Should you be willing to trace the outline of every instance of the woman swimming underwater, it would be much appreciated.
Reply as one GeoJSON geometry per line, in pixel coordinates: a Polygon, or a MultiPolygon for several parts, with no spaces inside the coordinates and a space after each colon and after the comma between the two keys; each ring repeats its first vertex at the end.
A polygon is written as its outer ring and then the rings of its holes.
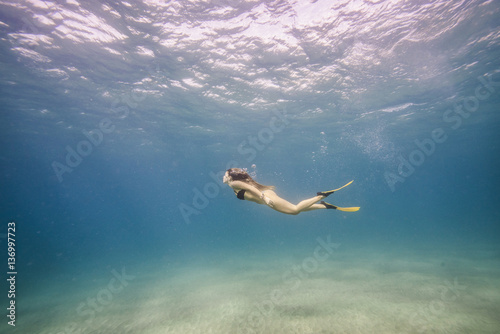
{"type": "Polygon", "coordinates": [[[238,199],[251,201],[260,204],[265,204],[279,212],[287,214],[296,215],[302,212],[323,209],[336,209],[341,211],[352,212],[358,211],[360,207],[339,207],[322,201],[318,204],[317,202],[327,197],[337,191],[351,184],[353,181],[337,189],[323,192],[318,192],[316,196],[302,201],[295,205],[279,197],[274,191],[275,187],[262,185],[253,180],[249,174],[245,170],[238,168],[232,168],[227,170],[223,178],[223,182],[228,184],[232,188],[238,199]]]}

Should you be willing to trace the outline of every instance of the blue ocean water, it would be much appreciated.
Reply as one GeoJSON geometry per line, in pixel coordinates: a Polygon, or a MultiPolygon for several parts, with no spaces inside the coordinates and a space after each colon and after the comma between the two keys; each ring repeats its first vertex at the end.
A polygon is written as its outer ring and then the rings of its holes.
{"type": "Polygon", "coordinates": [[[500,135],[500,34],[498,1],[306,1],[77,1],[1,0],[0,4],[1,218],[2,277],[8,277],[8,223],[15,223],[15,284],[2,278],[1,304],[5,309],[0,332],[44,333],[498,333],[500,304],[500,206],[500,135]],[[361,206],[357,213],[321,210],[288,216],[250,202],[238,200],[221,178],[229,167],[243,167],[261,183],[275,186],[278,194],[294,203],[354,180],[352,184],[327,199],[337,206],[361,206]],[[14,300],[16,310],[6,310],[14,300]]]}

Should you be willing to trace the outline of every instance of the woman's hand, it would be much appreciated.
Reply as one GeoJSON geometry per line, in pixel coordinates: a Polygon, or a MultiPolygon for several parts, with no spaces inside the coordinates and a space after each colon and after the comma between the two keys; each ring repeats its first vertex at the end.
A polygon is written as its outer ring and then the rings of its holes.
{"type": "Polygon", "coordinates": [[[261,198],[266,204],[267,205],[271,207],[275,206],[274,205],[274,203],[270,198],[266,197],[264,193],[262,193],[261,196],[261,198]]]}

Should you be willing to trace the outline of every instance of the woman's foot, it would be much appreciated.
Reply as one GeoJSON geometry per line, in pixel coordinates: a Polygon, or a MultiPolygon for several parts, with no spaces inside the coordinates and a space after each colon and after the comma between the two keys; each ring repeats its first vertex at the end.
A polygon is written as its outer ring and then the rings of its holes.
{"type": "Polygon", "coordinates": [[[318,192],[317,191],[317,196],[323,196],[325,198],[334,193],[337,190],[330,190],[332,191],[318,192]]]}
{"type": "Polygon", "coordinates": [[[338,207],[332,204],[324,202],[324,201],[319,202],[327,208],[325,209],[337,209],[338,207]]]}
{"type": "Polygon", "coordinates": [[[352,183],[354,181],[350,181],[350,182],[339,188],[333,190],[322,192],[317,192],[318,197],[319,196],[322,196],[326,198],[327,197],[332,194],[336,191],[337,191],[345,187],[346,187],[352,183]]]}
{"type": "Polygon", "coordinates": [[[355,212],[359,210],[361,208],[359,207],[339,207],[332,204],[321,201],[320,203],[324,205],[326,208],[327,209],[336,209],[340,211],[349,212],[355,212]]]}

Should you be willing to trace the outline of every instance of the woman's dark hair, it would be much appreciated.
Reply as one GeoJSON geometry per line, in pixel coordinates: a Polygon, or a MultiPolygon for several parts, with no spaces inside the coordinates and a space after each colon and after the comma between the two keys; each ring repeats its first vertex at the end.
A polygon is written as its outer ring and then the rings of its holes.
{"type": "Polygon", "coordinates": [[[260,184],[252,179],[252,178],[244,169],[238,168],[232,168],[227,170],[228,173],[230,178],[234,181],[241,181],[249,184],[253,186],[262,191],[265,190],[272,190],[276,187],[272,186],[268,186],[260,184]]]}

